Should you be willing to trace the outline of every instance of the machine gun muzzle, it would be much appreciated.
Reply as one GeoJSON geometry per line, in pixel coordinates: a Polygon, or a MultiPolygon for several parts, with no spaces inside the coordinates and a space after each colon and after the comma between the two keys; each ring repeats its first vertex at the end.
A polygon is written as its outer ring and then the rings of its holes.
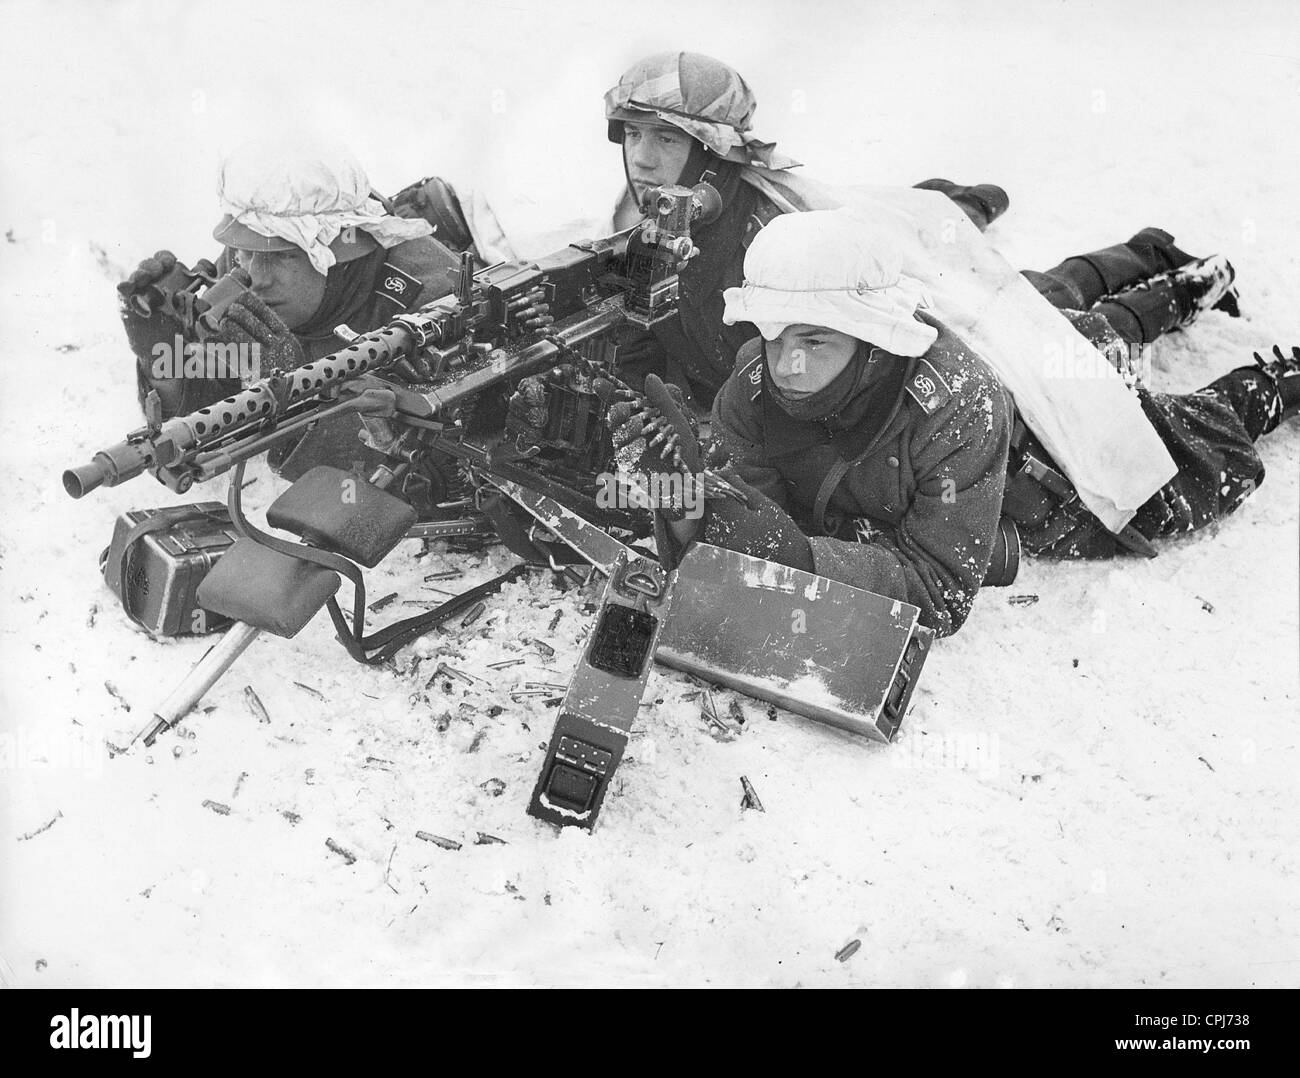
{"type": "Polygon", "coordinates": [[[63,472],[62,481],[66,492],[74,499],[78,499],[101,486],[114,486],[140,475],[149,467],[150,459],[142,443],[126,440],[97,453],[89,463],[63,472]]]}

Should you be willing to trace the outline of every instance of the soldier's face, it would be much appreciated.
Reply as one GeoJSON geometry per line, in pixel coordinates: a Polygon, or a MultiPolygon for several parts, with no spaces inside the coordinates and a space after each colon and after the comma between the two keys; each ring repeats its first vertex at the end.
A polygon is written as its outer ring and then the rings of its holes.
{"type": "Polygon", "coordinates": [[[678,183],[690,154],[693,140],[684,132],[674,127],[644,123],[624,122],[623,150],[628,173],[639,204],[650,188],[678,183]]]}
{"type": "Polygon", "coordinates": [[[857,339],[829,328],[803,324],[786,326],[778,337],[764,343],[769,372],[775,384],[789,397],[807,396],[825,387],[838,376],[853,359],[858,345],[857,339]]]}
{"type": "Polygon", "coordinates": [[[306,324],[319,309],[325,293],[326,277],[313,267],[305,251],[295,248],[288,251],[266,252],[237,251],[237,261],[250,274],[252,291],[292,330],[306,324]]]}

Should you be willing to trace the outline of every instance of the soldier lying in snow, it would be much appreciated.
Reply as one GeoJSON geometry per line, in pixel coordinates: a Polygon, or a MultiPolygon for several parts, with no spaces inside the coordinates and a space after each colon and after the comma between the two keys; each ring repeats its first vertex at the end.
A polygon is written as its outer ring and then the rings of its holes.
{"type": "MultiPolygon", "coordinates": [[[[450,272],[460,264],[456,253],[433,238],[429,222],[396,217],[373,191],[363,168],[345,148],[278,141],[249,143],[232,152],[220,165],[217,192],[223,214],[212,235],[226,248],[217,272],[232,272],[247,289],[230,305],[209,343],[236,346],[254,354],[261,369],[245,372],[245,378],[263,376],[274,368],[291,369],[336,350],[341,345],[333,330],[344,323],[361,334],[380,327],[394,316],[433,301],[452,290],[450,272]]],[[[137,360],[141,401],[151,388],[159,392],[164,417],[185,414],[239,390],[241,381],[226,371],[202,371],[197,378],[159,364],[158,347],[169,348],[182,327],[162,308],[145,315],[131,300],[171,271],[175,257],[165,250],[144,261],[120,287],[125,330],[137,360]]],[[[355,460],[370,460],[357,438],[358,420],[349,417],[319,426],[297,443],[272,453],[272,461],[290,480],[325,459],[346,468],[355,460]]]]}
{"type": "MultiPolygon", "coordinates": [[[[662,513],[675,548],[695,538],[823,575],[918,606],[924,624],[945,636],[960,628],[987,573],[1003,514],[1018,524],[1029,552],[1054,557],[1106,558],[1115,555],[1117,540],[1067,488],[1062,497],[1019,474],[1009,482],[1009,463],[1018,473],[1028,446],[1049,470],[1054,463],[1021,427],[1009,394],[983,359],[929,312],[923,284],[902,274],[880,237],[846,211],[816,211],[779,217],[759,234],[745,257],[745,285],[726,292],[726,321],[755,324],[762,335],[740,350],[733,373],[714,402],[712,460],[730,459],[729,475],[745,482],[751,505],[709,498],[702,519],[689,520],[671,509],[662,513]]],[[[1234,370],[1193,395],[1169,395],[1136,390],[1142,409],[1177,465],[1177,475],[1144,503],[1131,521],[1138,542],[1198,529],[1231,513],[1260,483],[1264,469],[1252,443],[1300,410],[1300,348],[1287,358],[1277,349],[1274,362],[1234,370]]],[[[665,470],[657,447],[645,447],[634,405],[619,402],[610,413],[616,444],[640,472],[665,470]]],[[[681,442],[696,438],[684,413],[672,417],[681,442]]]]}
{"type": "MultiPolygon", "coordinates": [[[[735,352],[752,333],[751,327],[724,325],[722,318],[722,291],[741,283],[744,252],[761,227],[786,210],[762,190],[763,178],[798,167],[798,163],[752,134],[752,119],[758,104],[743,77],[728,65],[699,53],[671,52],[651,56],[633,65],[604,96],[609,141],[621,146],[626,189],[615,211],[614,227],[627,228],[641,218],[640,205],[647,191],[659,185],[709,183],[720,193],[723,209],[718,219],[697,229],[694,239],[701,253],[682,270],[679,317],[653,331],[626,334],[620,345],[621,375],[633,384],[652,372],[677,385],[706,409],[728,376],[735,352]]],[[[998,187],[960,188],[942,179],[919,185],[948,193],[981,230],[1008,207],[1007,195],[998,187]]]]}
{"type": "MultiPolygon", "coordinates": [[[[626,188],[614,214],[613,228],[626,228],[638,221],[644,192],[657,185],[710,183],[720,192],[723,208],[719,218],[695,230],[695,241],[701,253],[682,270],[678,317],[651,331],[625,331],[620,343],[620,375],[635,386],[650,372],[680,387],[698,410],[706,410],[729,375],[735,353],[754,334],[752,325],[724,322],[722,292],[741,283],[744,252],[765,223],[791,210],[826,208],[807,192],[811,182],[792,172],[797,163],[750,133],[757,102],[741,75],[724,63],[701,54],[672,52],[649,57],[632,66],[604,97],[609,140],[621,145],[626,188]]],[[[1200,293],[1199,278],[1231,272],[1225,264],[1203,267],[1176,249],[1168,235],[1151,228],[1126,245],[1069,261],[1049,273],[1028,276],[1060,306],[1084,311],[1107,296],[1107,314],[1124,341],[1145,343],[1166,330],[1170,310],[1186,321],[1192,300],[1184,293],[1200,293]],[[1169,271],[1177,271],[1153,289],[1112,298],[1112,294],[1169,271]],[[1183,276],[1197,278],[1185,287],[1183,276]]],[[[1010,202],[1001,188],[988,184],[966,187],[936,178],[915,186],[944,193],[981,232],[1006,211],[1010,202]]],[[[548,399],[543,378],[524,379],[511,403],[511,425],[522,436],[545,425],[548,399]]]]}

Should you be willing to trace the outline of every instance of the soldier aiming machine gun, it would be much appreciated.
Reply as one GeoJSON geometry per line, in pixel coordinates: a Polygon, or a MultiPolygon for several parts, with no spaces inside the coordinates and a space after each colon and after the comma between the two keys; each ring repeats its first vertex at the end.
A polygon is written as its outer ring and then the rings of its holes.
{"type": "Polygon", "coordinates": [[[610,238],[572,245],[536,262],[501,263],[475,273],[464,255],[454,293],[360,337],[339,326],[345,346],[325,358],[270,375],[215,405],[138,430],[62,477],[72,498],[149,473],[178,493],[233,469],[228,508],[239,537],[203,581],[196,595],[201,606],[235,623],[140,731],[147,744],[185,715],[263,630],[291,638],[325,606],[343,643],[357,661],[378,662],[519,572],[518,568],[427,613],[364,637],[365,591],[358,565],[374,568],[404,537],[461,535],[472,520],[416,523],[416,511],[400,496],[411,480],[453,459],[473,496],[455,503],[486,511],[504,538],[512,528],[499,503],[503,496],[537,522],[529,533],[534,555],[562,542],[609,577],[603,608],[563,706],[530,813],[556,822],[592,825],[621,752],[653,657],[820,720],[888,741],[899,726],[931,639],[914,607],[701,543],[670,573],[626,546],[610,532],[636,533],[648,523],[643,514],[599,508],[590,495],[611,451],[593,378],[617,380],[615,332],[627,323],[648,328],[676,315],[679,265],[694,253],[689,228],[721,208],[716,190],[663,187],[648,195],[644,222],[610,238]],[[245,462],[318,423],[359,415],[366,443],[386,459],[367,479],[325,467],[313,468],[268,509],[268,522],[303,539],[295,545],[255,529],[243,515],[239,492],[245,462]],[[540,446],[509,446],[477,409],[524,378],[558,366],[560,396],[540,446]],[[342,575],[355,585],[350,626],[334,597],[342,575]],[[760,630],[775,619],[799,626],[778,643],[760,630]],[[718,624],[718,611],[747,615],[718,624]],[[876,662],[861,663],[864,641],[876,662]]]}
{"type": "MultiPolygon", "coordinates": [[[[500,263],[474,274],[470,256],[464,255],[454,292],[414,312],[397,316],[379,331],[358,337],[342,326],[336,331],[348,346],[288,372],[277,371],[227,399],[186,416],[154,423],[95,455],[89,464],[64,472],[65,490],[76,499],[102,485],[113,486],[148,471],[171,489],[183,493],[319,423],[349,412],[370,418],[368,442],[400,465],[426,460],[434,445],[448,452],[472,426],[469,413],[487,397],[562,362],[577,363],[566,388],[590,410],[597,404],[589,385],[591,373],[613,373],[613,331],[626,323],[648,328],[676,315],[679,263],[691,256],[690,225],[711,219],[721,207],[716,190],[705,185],[657,188],[645,200],[650,214],[640,225],[605,239],[573,245],[535,262],[500,263]],[[407,384],[399,401],[384,395],[396,382],[407,384]],[[400,414],[404,430],[382,422],[400,414]],[[417,433],[410,420],[426,420],[417,433]]],[[[535,469],[591,479],[599,468],[599,441],[584,424],[590,415],[564,406],[555,409],[548,442],[580,459],[544,459],[535,469]]],[[[200,271],[187,276],[182,269],[175,294],[156,297],[171,306],[194,307],[193,282],[209,279],[200,271]]],[[[224,290],[219,280],[207,295],[224,290]]]]}

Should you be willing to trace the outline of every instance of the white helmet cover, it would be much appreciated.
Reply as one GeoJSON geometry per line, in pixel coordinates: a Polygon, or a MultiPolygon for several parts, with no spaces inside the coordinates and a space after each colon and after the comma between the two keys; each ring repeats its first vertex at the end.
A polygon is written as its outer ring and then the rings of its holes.
{"type": "Polygon", "coordinates": [[[790,325],[805,324],[831,328],[900,356],[922,356],[937,340],[937,330],[914,317],[917,310],[932,305],[922,283],[901,273],[898,256],[873,232],[865,219],[843,209],[784,214],[773,219],[754,239],[744,259],[744,285],[725,290],[724,322],[729,325],[748,321],[757,326],[764,339],[773,340],[790,325]]]}
{"type": "Polygon", "coordinates": [[[345,148],[320,143],[261,140],[247,143],[228,154],[218,169],[217,194],[224,217],[217,229],[218,238],[229,245],[242,228],[263,237],[277,237],[305,250],[314,268],[323,275],[339,260],[331,245],[348,229],[361,230],[386,248],[433,232],[425,220],[411,220],[390,215],[373,195],[370,182],[359,162],[345,148]]]}

